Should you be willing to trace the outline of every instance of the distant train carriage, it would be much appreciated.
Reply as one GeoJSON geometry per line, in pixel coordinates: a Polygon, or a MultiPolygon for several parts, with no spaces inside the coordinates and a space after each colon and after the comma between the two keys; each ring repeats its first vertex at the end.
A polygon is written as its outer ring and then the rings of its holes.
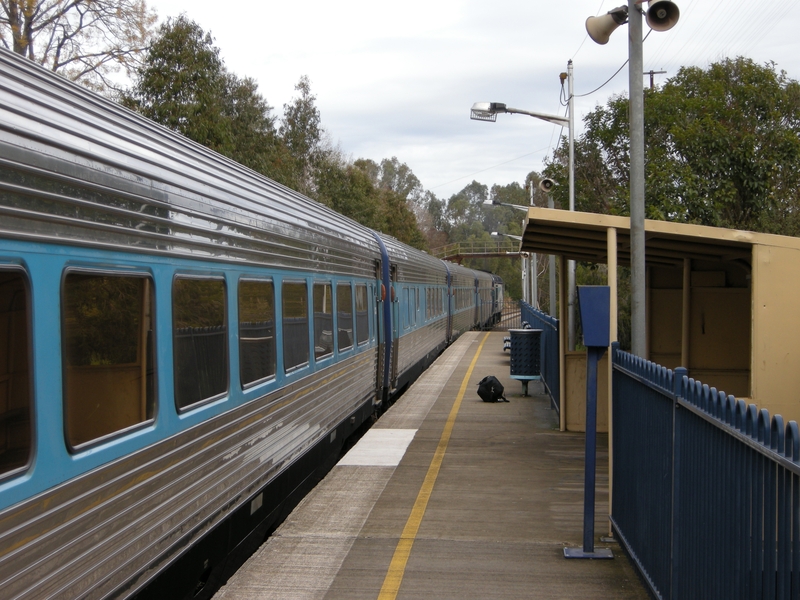
{"type": "Polygon", "coordinates": [[[451,339],[455,339],[465,332],[474,328],[479,324],[476,312],[476,287],[474,271],[457,264],[449,264],[450,280],[450,333],[451,339]]]}
{"type": "Polygon", "coordinates": [[[476,305],[477,325],[481,328],[490,328],[493,324],[494,314],[495,310],[494,305],[494,282],[493,275],[489,273],[474,270],[476,291],[475,299],[476,305]]]}
{"type": "Polygon", "coordinates": [[[501,277],[493,274],[492,277],[492,284],[493,290],[492,294],[493,308],[492,312],[493,314],[493,323],[498,323],[501,319],[505,301],[504,294],[504,283],[501,277]]]}
{"type": "Polygon", "coordinates": [[[345,439],[419,374],[454,337],[484,321],[477,299],[484,275],[443,262],[371,230],[5,50],[0,50],[0,213],[0,586],[3,598],[191,597],[207,583],[218,580],[257,546],[337,459],[345,439]]]}
{"type": "Polygon", "coordinates": [[[391,389],[402,389],[430,364],[447,345],[447,309],[445,302],[447,291],[447,268],[443,262],[425,253],[400,243],[389,236],[379,234],[387,249],[391,267],[391,287],[394,299],[393,306],[393,352],[391,370],[391,389]]]}

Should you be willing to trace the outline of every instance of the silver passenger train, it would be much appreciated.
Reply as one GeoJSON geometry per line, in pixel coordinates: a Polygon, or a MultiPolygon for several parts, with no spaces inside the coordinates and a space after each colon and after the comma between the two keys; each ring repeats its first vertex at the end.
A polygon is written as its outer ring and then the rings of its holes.
{"type": "Polygon", "coordinates": [[[502,305],[502,281],[489,274],[446,263],[371,230],[5,50],[0,50],[0,588],[3,598],[177,598],[193,596],[205,583],[222,578],[249,554],[335,462],[346,439],[412,381],[458,334],[497,321],[502,305]]]}

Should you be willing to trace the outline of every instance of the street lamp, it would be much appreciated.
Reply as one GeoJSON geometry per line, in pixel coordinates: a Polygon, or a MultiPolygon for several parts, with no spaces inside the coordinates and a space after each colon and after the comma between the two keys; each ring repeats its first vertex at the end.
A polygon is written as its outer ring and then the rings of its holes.
{"type": "MultiPolygon", "coordinates": [[[[589,17],[586,22],[587,33],[597,44],[605,44],[614,30],[627,21],[629,25],[629,91],[630,133],[630,227],[631,249],[631,349],[633,354],[646,357],[646,317],[645,313],[646,297],[644,215],[645,182],[644,161],[643,57],[642,12],[638,6],[644,0],[628,0],[628,6],[617,7],[601,17],[589,17]]],[[[646,16],[648,25],[655,31],[665,31],[672,28],[679,20],[679,8],[669,0],[649,0],[646,16]]]]}
{"type": "MultiPolygon", "coordinates": [[[[575,207],[574,186],[574,104],[573,81],[573,64],[569,59],[567,72],[568,88],[568,117],[547,114],[508,107],[505,103],[493,102],[478,102],[472,106],[470,118],[475,120],[495,122],[498,114],[520,114],[529,116],[566,127],[568,132],[569,161],[568,166],[569,188],[569,210],[573,212],[575,207]]],[[[576,344],[576,327],[575,304],[576,299],[575,278],[575,260],[568,261],[567,276],[568,291],[567,295],[568,349],[574,351],[576,344]]]]}
{"type": "MultiPolygon", "coordinates": [[[[534,308],[538,308],[538,297],[536,257],[536,253],[532,253],[529,260],[526,253],[522,253],[522,271],[523,301],[531,304],[534,308]]],[[[521,210],[527,213],[528,207],[523,205],[504,203],[496,200],[488,201],[483,202],[483,206],[504,206],[516,209],[521,210]]],[[[492,231],[491,236],[502,235],[520,240],[520,246],[523,237],[507,234],[500,234],[492,231]]],[[[524,220],[523,223],[523,231],[524,229],[524,220]]]]}
{"type": "Polygon", "coordinates": [[[511,114],[521,114],[530,116],[560,125],[569,127],[569,118],[556,115],[552,115],[519,109],[508,107],[505,103],[489,102],[477,102],[472,105],[470,118],[475,120],[495,122],[497,115],[502,113],[511,114]]]}
{"type": "MultiPolygon", "coordinates": [[[[496,200],[488,201],[488,200],[483,203],[484,206],[504,206],[521,210],[527,213],[529,207],[525,205],[514,204],[510,203],[504,203],[496,200]]],[[[501,234],[504,235],[509,235],[507,234],[501,234]]]]}

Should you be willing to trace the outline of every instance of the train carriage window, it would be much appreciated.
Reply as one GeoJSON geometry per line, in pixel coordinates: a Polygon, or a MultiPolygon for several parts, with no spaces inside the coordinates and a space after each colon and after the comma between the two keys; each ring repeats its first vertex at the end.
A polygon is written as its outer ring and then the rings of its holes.
{"type": "Polygon", "coordinates": [[[357,342],[359,345],[367,342],[369,338],[369,311],[367,287],[365,284],[358,284],[355,286],[356,296],[356,330],[357,342]]]}
{"type": "Polygon", "coordinates": [[[350,283],[339,283],[337,286],[337,315],[338,325],[337,346],[339,351],[347,350],[353,346],[353,320],[352,291],[350,283]]]}
{"type": "Polygon", "coordinates": [[[245,385],[274,376],[276,372],[274,286],[272,281],[242,280],[239,284],[238,302],[239,322],[239,355],[241,384],[245,385]]]}
{"type": "Polygon", "coordinates": [[[283,332],[282,330],[283,342],[284,368],[287,372],[308,364],[309,360],[309,340],[308,336],[309,328],[308,290],[306,282],[284,282],[282,288],[283,332]]]}
{"type": "Polygon", "coordinates": [[[83,444],[152,420],[155,409],[155,379],[153,321],[153,287],[149,277],[67,272],[63,284],[64,406],[66,441],[72,449],[83,444]]]}
{"type": "Polygon", "coordinates": [[[320,359],[333,354],[333,301],[332,284],[328,283],[315,283],[313,287],[314,319],[314,347],[315,359],[320,359]]]}
{"type": "Polygon", "coordinates": [[[228,385],[228,365],[225,287],[224,280],[217,278],[199,278],[179,277],[173,281],[173,351],[176,406],[181,409],[225,393],[228,385]]]}
{"type": "Polygon", "coordinates": [[[22,274],[18,272],[0,271],[0,477],[28,465],[32,452],[31,427],[31,386],[29,328],[30,321],[28,295],[26,282],[22,274]]]}

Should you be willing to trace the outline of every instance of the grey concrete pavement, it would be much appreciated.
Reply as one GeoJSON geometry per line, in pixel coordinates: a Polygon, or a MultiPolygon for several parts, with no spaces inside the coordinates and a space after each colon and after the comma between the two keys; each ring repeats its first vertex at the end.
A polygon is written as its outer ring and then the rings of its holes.
{"type": "MultiPolygon", "coordinates": [[[[568,560],[563,557],[563,547],[583,544],[583,434],[559,433],[557,413],[550,409],[547,396],[522,397],[522,384],[509,378],[508,354],[502,351],[502,333],[491,333],[474,367],[404,570],[396,597],[400,600],[425,599],[610,598],[643,599],[649,597],[629,560],[616,544],[602,545],[598,536],[608,533],[606,436],[599,436],[595,545],[613,548],[614,560],[568,560]],[[500,378],[510,403],[487,404],[478,399],[476,383],[489,373],[500,378]]],[[[417,430],[397,466],[339,465],[298,507],[292,515],[215,597],[224,599],[257,598],[348,600],[378,598],[402,532],[407,524],[472,359],[486,333],[469,333],[461,337],[372,428],[417,430]]],[[[541,391],[540,384],[530,384],[530,392],[541,391]]]]}

